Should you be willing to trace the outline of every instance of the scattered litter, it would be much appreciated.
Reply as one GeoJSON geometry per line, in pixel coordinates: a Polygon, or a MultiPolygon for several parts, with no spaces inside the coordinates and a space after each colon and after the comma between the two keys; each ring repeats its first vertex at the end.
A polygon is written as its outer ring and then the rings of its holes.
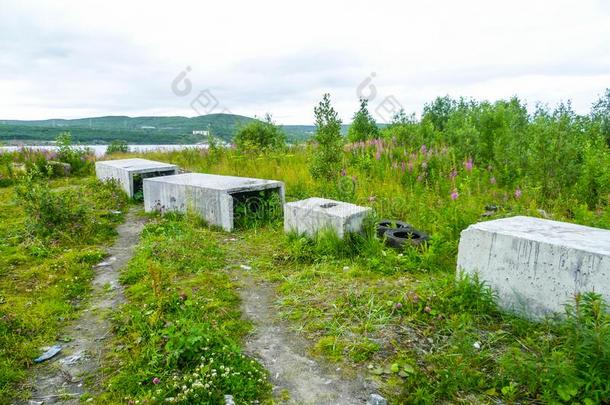
{"type": "Polygon", "coordinates": [[[116,215],[118,215],[122,213],[121,211],[115,210],[111,210],[110,213],[116,215]]]}
{"type": "Polygon", "coordinates": [[[234,399],[232,395],[225,395],[224,397],[225,401],[225,405],[235,405],[234,399]]]}
{"type": "Polygon", "coordinates": [[[34,360],[35,363],[40,363],[50,359],[56,355],[60,352],[62,348],[61,345],[54,345],[45,351],[42,355],[35,359],[34,360]]]}
{"type": "Polygon", "coordinates": [[[62,364],[68,365],[72,365],[78,362],[83,358],[82,354],[78,353],[79,354],[74,354],[64,358],[58,361],[62,364]]]}
{"type": "Polygon", "coordinates": [[[112,256],[105,261],[99,263],[94,267],[102,267],[109,266],[116,261],[116,257],[112,256]]]}
{"type": "Polygon", "coordinates": [[[252,270],[252,267],[247,265],[242,265],[244,264],[240,265],[240,268],[247,271],[252,270]]]}
{"type": "Polygon", "coordinates": [[[481,347],[481,343],[477,341],[473,344],[474,349],[479,350],[481,347]]]}
{"type": "Polygon", "coordinates": [[[383,397],[381,395],[375,394],[371,394],[367,402],[367,405],[387,405],[387,400],[383,397]]]}

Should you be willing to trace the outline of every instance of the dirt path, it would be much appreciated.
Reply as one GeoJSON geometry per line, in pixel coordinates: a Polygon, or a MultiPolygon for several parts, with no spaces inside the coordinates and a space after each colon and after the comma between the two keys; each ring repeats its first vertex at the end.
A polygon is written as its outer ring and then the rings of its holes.
{"type": "Polygon", "coordinates": [[[59,355],[44,363],[34,366],[34,377],[32,381],[32,395],[29,404],[78,404],[82,394],[86,392],[85,380],[88,376],[95,377],[95,372],[99,367],[106,340],[111,332],[111,323],[107,316],[109,311],[116,307],[124,301],[123,289],[119,281],[120,270],[130,260],[146,220],[137,216],[137,210],[133,209],[126,215],[126,221],[117,228],[118,236],[113,246],[106,251],[108,255],[104,261],[95,266],[96,273],[92,283],[93,293],[87,309],[83,311],[82,315],[65,329],[62,335],[70,340],[61,344],[62,350],[59,355]]]}
{"type": "Polygon", "coordinates": [[[251,273],[257,269],[245,269],[240,266],[246,264],[242,256],[240,260],[238,245],[244,242],[238,240],[232,245],[228,245],[232,273],[241,285],[239,292],[242,300],[242,313],[255,324],[254,332],[246,341],[246,352],[260,360],[269,372],[275,399],[280,403],[290,404],[345,405],[366,404],[370,394],[377,392],[375,385],[361,376],[346,378],[337,367],[310,358],[307,354],[307,350],[310,345],[304,338],[290,331],[288,326],[279,319],[274,303],[277,298],[273,285],[255,280],[251,273]]]}

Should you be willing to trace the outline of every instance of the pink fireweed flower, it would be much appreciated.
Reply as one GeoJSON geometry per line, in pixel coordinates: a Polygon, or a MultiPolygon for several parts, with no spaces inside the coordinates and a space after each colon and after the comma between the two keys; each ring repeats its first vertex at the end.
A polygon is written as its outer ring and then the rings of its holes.
{"type": "Polygon", "coordinates": [[[406,170],[406,165],[404,161],[403,162],[402,160],[401,165],[402,172],[405,172],[406,170]]]}
{"type": "Polygon", "coordinates": [[[422,144],[421,149],[420,147],[420,151],[422,154],[426,154],[427,152],[427,148],[425,144],[422,144]]]}
{"type": "Polygon", "coordinates": [[[375,157],[376,160],[379,161],[381,157],[381,150],[379,149],[377,149],[375,157]]]}
{"type": "Polygon", "coordinates": [[[346,170],[344,167],[341,172],[341,176],[344,177],[346,176],[346,170]]]}
{"type": "Polygon", "coordinates": [[[414,167],[413,162],[409,161],[407,165],[409,173],[410,172],[412,172],[414,167]]]}
{"type": "Polygon", "coordinates": [[[490,179],[490,183],[492,184],[496,184],[496,180],[495,177],[492,176],[490,179]]]}
{"type": "Polygon", "coordinates": [[[458,174],[456,169],[452,169],[449,176],[451,178],[449,179],[453,179],[456,178],[458,174]]]}
{"type": "Polygon", "coordinates": [[[154,377],[156,378],[153,378],[152,383],[156,385],[160,383],[161,381],[158,377],[154,377]]]}
{"type": "Polygon", "coordinates": [[[514,195],[516,199],[519,199],[521,197],[522,193],[521,189],[518,186],[515,190],[514,195]]]}
{"type": "Polygon", "coordinates": [[[400,309],[402,308],[402,304],[399,302],[398,302],[394,304],[394,308],[396,309],[400,309]]]}
{"type": "Polygon", "coordinates": [[[470,171],[473,169],[473,163],[472,158],[468,158],[464,163],[464,166],[465,170],[470,171]]]}
{"type": "Polygon", "coordinates": [[[456,189],[454,189],[451,194],[450,196],[453,201],[457,200],[459,196],[459,194],[456,189]]]}

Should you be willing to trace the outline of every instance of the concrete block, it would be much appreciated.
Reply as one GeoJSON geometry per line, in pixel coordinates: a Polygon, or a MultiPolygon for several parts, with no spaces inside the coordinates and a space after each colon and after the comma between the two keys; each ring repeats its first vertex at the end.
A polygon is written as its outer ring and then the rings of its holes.
{"type": "Polygon", "coordinates": [[[456,271],[471,274],[478,273],[480,280],[484,281],[498,293],[499,303],[502,308],[522,314],[535,319],[543,317],[547,314],[563,312],[565,304],[570,302],[577,293],[595,291],[610,302],[610,231],[567,223],[522,216],[520,216],[473,224],[461,233],[456,271]]]}
{"type": "Polygon", "coordinates": [[[361,230],[363,220],[373,209],[359,206],[349,203],[314,197],[307,199],[289,203],[284,205],[284,228],[286,232],[294,231],[311,236],[325,228],[334,229],[339,237],[342,239],[347,232],[357,232],[361,230]]]}
{"type": "Polygon", "coordinates": [[[234,227],[234,201],[256,197],[261,190],[276,190],[279,194],[282,205],[285,197],[284,184],[280,181],[196,173],[186,173],[177,175],[144,179],[144,207],[147,212],[155,211],[162,212],[173,211],[184,212],[191,210],[197,213],[210,224],[219,226],[228,231],[232,231],[234,227]]]}
{"type": "Polygon", "coordinates": [[[131,199],[137,191],[142,191],[142,179],[152,177],[171,175],[179,173],[176,165],[160,162],[137,158],[130,159],[99,161],[95,163],[96,174],[97,178],[103,180],[114,179],[118,181],[131,199]]]}

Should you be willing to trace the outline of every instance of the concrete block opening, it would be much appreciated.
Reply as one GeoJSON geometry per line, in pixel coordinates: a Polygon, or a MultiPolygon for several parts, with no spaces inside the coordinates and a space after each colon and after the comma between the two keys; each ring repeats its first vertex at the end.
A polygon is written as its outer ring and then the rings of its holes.
{"type": "Polygon", "coordinates": [[[256,226],[265,223],[269,223],[281,219],[283,215],[283,204],[280,189],[266,189],[259,191],[250,191],[234,193],[230,194],[233,200],[233,219],[234,227],[238,229],[256,226]]]}
{"type": "Polygon", "coordinates": [[[186,173],[177,175],[144,179],[144,203],[146,212],[155,211],[164,212],[171,211],[186,212],[190,210],[198,214],[210,224],[218,226],[227,231],[232,231],[236,226],[255,224],[270,213],[266,208],[273,206],[272,202],[279,200],[279,208],[283,207],[284,197],[284,183],[272,180],[217,175],[198,173],[186,173]]]}
{"type": "Polygon", "coordinates": [[[108,180],[112,179],[118,181],[130,198],[141,198],[143,190],[143,179],[148,178],[173,175],[177,174],[178,170],[176,165],[144,159],[134,158],[132,159],[127,159],[103,161],[98,161],[95,166],[97,178],[101,180],[108,180]]]}

